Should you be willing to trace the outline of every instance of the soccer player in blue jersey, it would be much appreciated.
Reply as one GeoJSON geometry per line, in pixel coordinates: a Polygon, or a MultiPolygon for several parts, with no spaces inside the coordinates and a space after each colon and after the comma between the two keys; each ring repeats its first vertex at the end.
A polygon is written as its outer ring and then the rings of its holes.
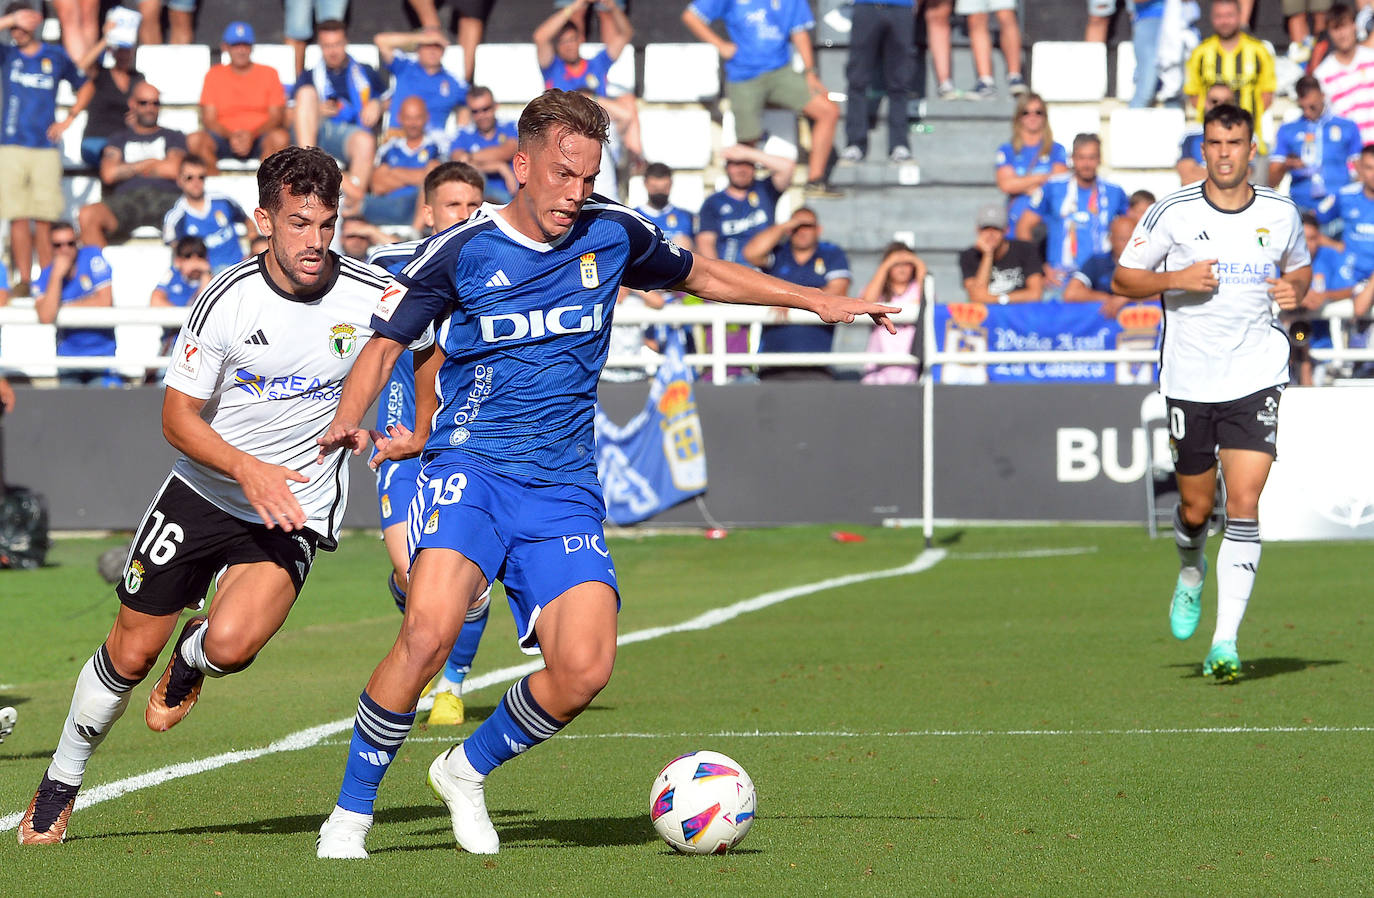
{"type": "MultiPolygon", "coordinates": [[[[406,517],[408,508],[415,497],[421,465],[416,457],[397,460],[376,459],[379,512],[384,542],[393,565],[387,586],[399,610],[405,610],[410,559],[407,542],[406,517]]],[[[481,173],[465,163],[447,162],[430,171],[424,182],[423,224],[437,233],[467,219],[482,203],[485,182],[481,173]]],[[[465,720],[460,687],[470,669],[486,625],[489,606],[489,593],[472,606],[437,683],[430,692],[433,696],[428,723],[438,725],[458,725],[465,720]]],[[[376,426],[377,435],[402,436],[414,431],[416,412],[416,384],[414,361],[408,349],[398,358],[379,404],[376,426]]],[[[366,260],[395,275],[411,260],[421,241],[415,240],[375,247],[366,260]]]]}
{"type": "Polygon", "coordinates": [[[381,334],[368,343],[343,392],[341,409],[320,443],[325,453],[344,445],[361,453],[367,438],[359,423],[407,343],[402,334],[437,322],[443,362],[438,375],[439,410],[426,440],[418,495],[408,516],[413,556],[405,617],[397,641],[371,677],[360,699],[337,806],[320,829],[319,857],[363,857],[378,786],[413,724],[417,699],[453,644],[471,604],[492,580],[502,579],[524,651],[542,653],[546,668],[518,681],[470,738],[434,759],[429,782],[450,810],[456,842],[471,853],[495,853],[500,841],[484,807],[484,779],[497,767],[556,734],[588,705],[609,680],[615,654],[619,587],[601,527],[606,511],[597,477],[593,413],[598,376],[605,361],[618,288],[651,289],[678,285],[704,299],[805,308],[832,324],[870,313],[885,325],[894,309],[788,284],[744,267],[698,257],[670,242],[635,212],[592,193],[609,127],[604,110],[582,94],[550,89],[529,104],[519,120],[520,148],[513,163],[521,187],[509,206],[482,209],[466,222],[428,239],[390,286],[373,321],[381,334]]]}

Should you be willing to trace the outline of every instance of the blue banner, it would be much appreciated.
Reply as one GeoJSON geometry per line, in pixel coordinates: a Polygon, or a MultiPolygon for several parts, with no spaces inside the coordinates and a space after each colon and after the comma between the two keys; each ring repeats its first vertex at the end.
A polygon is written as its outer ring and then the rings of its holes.
{"type": "Polygon", "coordinates": [[[598,469],[610,521],[622,525],[640,522],[706,490],[707,474],[701,425],[696,409],[692,387],[693,373],[683,362],[683,347],[680,329],[668,327],[664,344],[664,359],[655,376],[644,409],[623,427],[611,422],[598,405],[595,418],[598,469]]]}
{"type": "MultiPolygon", "coordinates": [[[[1158,303],[1130,303],[1112,317],[1104,317],[1100,302],[1060,303],[1048,302],[993,305],[974,303],[939,304],[934,307],[936,346],[943,351],[1048,351],[1136,349],[1156,349],[1163,312],[1158,303]]],[[[1158,366],[1148,363],[1066,362],[936,366],[935,375],[941,383],[1054,382],[1149,384],[1156,380],[1158,366]]]]}

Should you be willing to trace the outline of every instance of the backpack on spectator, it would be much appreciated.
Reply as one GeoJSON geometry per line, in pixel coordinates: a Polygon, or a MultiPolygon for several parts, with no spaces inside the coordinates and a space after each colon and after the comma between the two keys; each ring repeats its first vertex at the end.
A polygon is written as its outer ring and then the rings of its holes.
{"type": "Polygon", "coordinates": [[[50,545],[48,529],[49,519],[45,501],[41,495],[22,487],[10,486],[0,491],[0,568],[29,569],[42,567],[50,545]]]}

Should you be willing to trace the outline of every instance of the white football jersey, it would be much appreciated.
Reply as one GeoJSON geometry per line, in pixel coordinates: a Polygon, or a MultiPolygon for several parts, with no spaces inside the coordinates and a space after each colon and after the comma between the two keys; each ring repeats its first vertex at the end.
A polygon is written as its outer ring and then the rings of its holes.
{"type": "MultiPolygon", "coordinates": [[[[318,466],[316,439],[325,432],[336,411],[345,378],[372,332],[370,322],[389,278],[384,270],[335,254],[333,280],[310,298],[299,298],[279,289],[268,276],[261,256],[245,260],[218,275],[194,303],[179,336],[165,378],[165,385],[205,402],[201,415],[227,443],[267,463],[285,466],[309,476],[310,483],[287,482],[308,518],[306,526],[318,533],[325,548],[332,548],[343,518],[348,486],[348,452],[339,450],[318,466]]],[[[173,470],[204,498],[243,521],[262,522],[235,480],[182,455],[173,470]]]]}
{"type": "Polygon", "coordinates": [[[1181,189],[1158,201],[1143,215],[1118,263],[1123,268],[1162,271],[1180,271],[1201,260],[1214,259],[1219,286],[1213,293],[1164,292],[1165,319],[1160,372],[1161,392],[1173,399],[1224,403],[1288,381],[1289,340],[1275,319],[1268,279],[1311,265],[1298,210],[1288,198],[1266,187],[1255,187],[1253,200],[1241,210],[1228,212],[1211,205],[1200,182],[1181,189]]]}

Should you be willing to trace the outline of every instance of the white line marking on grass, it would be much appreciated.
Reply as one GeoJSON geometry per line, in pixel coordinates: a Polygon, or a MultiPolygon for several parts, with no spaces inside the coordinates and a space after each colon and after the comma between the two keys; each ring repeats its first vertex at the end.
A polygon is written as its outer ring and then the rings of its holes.
{"type": "Polygon", "coordinates": [[[1097,547],[1093,546],[1085,547],[1050,548],[1003,552],[975,552],[963,553],[955,552],[948,555],[950,560],[990,560],[1013,559],[1028,559],[1092,554],[1098,551],[1097,547]]]}
{"type": "MultiPolygon", "coordinates": [[[[74,811],[139,790],[156,786],[174,779],[193,775],[272,754],[315,747],[331,736],[351,729],[354,720],[352,716],[293,733],[262,748],[231,751],[203,759],[175,764],[92,788],[78,795],[74,811]]],[[[618,636],[617,645],[626,645],[680,632],[708,629],[747,613],[805,595],[873,580],[909,575],[928,570],[944,558],[947,552],[940,549],[926,549],[909,564],[900,567],[832,578],[766,593],[709,611],[676,625],[644,629],[618,636]]],[[[510,682],[543,668],[540,660],[488,672],[465,681],[465,693],[510,682]]],[[[15,829],[23,816],[22,812],[0,817],[0,833],[15,829]]]]}

